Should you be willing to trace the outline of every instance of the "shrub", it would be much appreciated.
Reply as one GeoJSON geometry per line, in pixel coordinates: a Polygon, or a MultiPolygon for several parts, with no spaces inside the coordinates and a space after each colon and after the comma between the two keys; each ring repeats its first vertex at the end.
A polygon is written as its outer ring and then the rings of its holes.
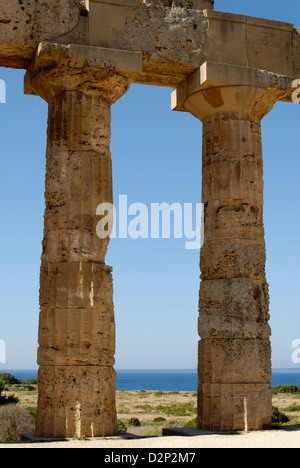
{"type": "Polygon", "coordinates": [[[118,420],[117,423],[117,427],[118,431],[123,432],[127,432],[127,427],[125,423],[121,420],[118,420]]]}
{"type": "Polygon", "coordinates": [[[292,412],[300,412],[300,405],[297,405],[297,403],[293,403],[293,404],[286,408],[285,407],[285,411],[292,412]]]}
{"type": "Polygon", "coordinates": [[[11,405],[7,405],[0,408],[0,442],[16,442],[20,440],[20,434],[24,433],[33,432],[35,427],[34,417],[31,415],[24,409],[13,404],[11,405]]]}
{"type": "Polygon", "coordinates": [[[152,420],[156,423],[164,422],[168,420],[167,419],[163,417],[157,417],[152,420]]]}
{"type": "Polygon", "coordinates": [[[31,392],[36,390],[36,388],[34,386],[27,384],[24,386],[24,390],[31,392]]]}
{"type": "Polygon", "coordinates": [[[12,395],[7,397],[2,395],[2,393],[5,389],[5,381],[1,379],[0,380],[0,407],[6,405],[11,404],[15,404],[19,402],[19,398],[12,395]]]}
{"type": "Polygon", "coordinates": [[[273,412],[272,423],[275,424],[284,424],[289,422],[289,418],[283,413],[279,411],[279,409],[275,407],[273,407],[273,412]]]}
{"type": "Polygon", "coordinates": [[[193,419],[188,421],[189,422],[185,423],[183,427],[186,428],[197,428],[197,417],[193,419]]]}
{"type": "Polygon", "coordinates": [[[26,379],[26,384],[29,385],[38,385],[38,379],[28,379],[27,381],[26,379]]]}
{"type": "Polygon", "coordinates": [[[10,385],[21,384],[22,382],[21,380],[17,379],[12,375],[8,373],[1,373],[0,376],[0,380],[4,380],[5,384],[10,385]]]}
{"type": "Polygon", "coordinates": [[[140,427],[141,425],[141,424],[138,418],[130,418],[128,421],[128,426],[135,427],[140,427]]]}
{"type": "Polygon", "coordinates": [[[272,387],[272,392],[273,394],[284,393],[288,393],[295,394],[300,393],[300,387],[299,387],[295,385],[286,385],[282,386],[278,386],[272,387]]]}
{"type": "Polygon", "coordinates": [[[37,407],[27,407],[26,410],[29,414],[35,417],[36,417],[37,413],[37,407]]]}

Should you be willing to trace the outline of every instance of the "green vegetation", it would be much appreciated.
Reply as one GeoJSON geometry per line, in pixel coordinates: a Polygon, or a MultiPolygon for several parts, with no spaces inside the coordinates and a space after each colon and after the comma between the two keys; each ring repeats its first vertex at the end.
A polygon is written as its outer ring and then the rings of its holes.
{"type": "Polygon", "coordinates": [[[20,380],[15,378],[14,376],[8,373],[1,373],[0,376],[0,380],[2,380],[4,381],[6,385],[12,385],[21,384],[24,382],[20,380]]]}
{"type": "Polygon", "coordinates": [[[27,381],[26,379],[26,384],[29,385],[38,385],[38,379],[28,379],[27,381]]]}
{"type": "Polygon", "coordinates": [[[193,418],[195,419],[190,420],[186,423],[183,426],[183,427],[188,428],[197,428],[197,417],[193,418]]]}
{"type": "Polygon", "coordinates": [[[25,409],[21,408],[14,404],[10,404],[2,407],[0,407],[0,441],[8,443],[11,442],[16,442],[20,440],[20,433],[29,433],[34,431],[35,425],[34,419],[25,409]]]}
{"type": "Polygon", "coordinates": [[[279,424],[285,424],[289,422],[289,418],[282,412],[280,412],[278,408],[273,406],[273,413],[272,422],[274,425],[279,424]]]}
{"type": "Polygon", "coordinates": [[[75,434],[73,437],[74,440],[84,441],[88,440],[86,436],[87,435],[83,435],[79,436],[75,434]]]}
{"type": "Polygon", "coordinates": [[[285,407],[285,411],[290,412],[300,412],[300,405],[296,403],[293,403],[293,404],[286,408],[285,407]]]}
{"type": "Polygon", "coordinates": [[[36,417],[37,411],[37,407],[27,407],[26,409],[28,413],[34,417],[36,417]]]}
{"type": "Polygon", "coordinates": [[[134,417],[128,420],[128,426],[133,427],[140,427],[141,425],[141,424],[138,418],[134,417]]]}
{"type": "Polygon", "coordinates": [[[296,394],[300,394],[300,387],[293,385],[285,385],[283,386],[276,386],[272,387],[272,393],[275,395],[279,393],[285,393],[296,394]]]}
{"type": "Polygon", "coordinates": [[[184,403],[175,405],[159,405],[156,407],[156,411],[162,413],[166,414],[168,416],[176,416],[180,417],[189,416],[197,413],[197,410],[194,405],[193,402],[186,402],[188,403],[184,403]]]}
{"type": "Polygon", "coordinates": [[[123,432],[127,432],[127,427],[124,421],[120,420],[118,420],[117,423],[117,427],[118,431],[123,432]]]}
{"type": "Polygon", "coordinates": [[[12,395],[7,397],[7,396],[2,395],[2,393],[5,389],[5,381],[0,379],[0,406],[4,406],[10,404],[16,404],[19,402],[19,398],[12,395]]]}
{"type": "Polygon", "coordinates": [[[156,423],[162,423],[167,421],[167,419],[163,417],[158,417],[154,418],[153,422],[156,423]]]}

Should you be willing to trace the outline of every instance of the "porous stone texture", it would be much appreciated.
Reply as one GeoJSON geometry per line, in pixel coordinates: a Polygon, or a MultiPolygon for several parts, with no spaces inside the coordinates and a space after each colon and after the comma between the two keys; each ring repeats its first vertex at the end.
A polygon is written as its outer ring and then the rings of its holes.
{"type": "Polygon", "coordinates": [[[214,430],[256,430],[271,425],[272,407],[270,380],[271,364],[268,287],[265,275],[265,248],[263,218],[263,169],[260,120],[270,111],[277,100],[292,101],[292,79],[299,77],[300,32],[292,24],[214,11],[210,0],[40,0],[0,0],[0,66],[27,69],[25,88],[27,93],[41,96],[49,105],[46,188],[45,195],[46,209],[41,272],[39,346],[39,397],[36,435],[48,437],[98,436],[113,435],[117,430],[115,400],[115,373],[114,368],[115,334],[112,269],[104,263],[109,240],[97,238],[97,206],[103,202],[112,202],[112,171],[110,149],[110,108],[128,89],[131,82],[174,87],[174,109],[189,112],[203,122],[203,202],[205,206],[205,242],[201,252],[201,274],[199,332],[199,428],[214,430]]]}
{"type": "Polygon", "coordinates": [[[201,272],[199,332],[201,339],[199,343],[199,401],[198,428],[209,430],[257,430],[271,425],[272,412],[271,377],[271,354],[269,318],[269,296],[265,273],[265,247],[263,217],[263,167],[260,120],[272,107],[272,97],[261,89],[238,86],[229,86],[195,92],[186,99],[186,107],[191,108],[194,114],[203,121],[203,167],[202,199],[205,208],[204,219],[204,244],[201,251],[201,272]],[[206,105],[196,108],[205,101],[206,105]]]}
{"type": "Polygon", "coordinates": [[[49,102],[48,138],[46,160],[45,221],[40,286],[40,316],[38,362],[39,366],[39,394],[36,435],[45,437],[102,436],[115,434],[117,430],[115,399],[115,373],[114,368],[115,338],[112,269],[104,264],[109,238],[101,239],[96,235],[96,226],[100,219],[96,214],[97,206],[103,202],[112,203],[112,170],[110,148],[110,138],[111,104],[129,89],[128,79],[108,69],[102,69],[95,78],[93,69],[76,69],[75,89],[71,74],[62,68],[40,70],[36,75],[31,71],[30,85],[33,90],[49,102]],[[92,86],[96,78],[99,88],[92,86]]]}
{"type": "Polygon", "coordinates": [[[55,40],[63,44],[74,43],[87,43],[88,24],[87,11],[87,4],[85,0],[10,0],[0,2],[0,60],[1,66],[7,66],[15,68],[26,68],[34,55],[38,42],[55,40]]]}
{"type": "Polygon", "coordinates": [[[116,434],[115,399],[115,371],[110,367],[69,365],[65,366],[57,366],[41,365],[39,369],[39,388],[37,426],[36,435],[46,437],[67,437],[71,438],[75,435],[79,437],[83,435],[92,437],[116,434]]]}
{"type": "Polygon", "coordinates": [[[113,45],[118,48],[132,50],[141,50],[142,44],[143,55],[144,73],[158,67],[156,71],[163,70],[165,75],[169,65],[169,74],[174,75],[182,68],[183,77],[185,63],[186,71],[191,72],[195,66],[199,66],[203,60],[205,37],[207,22],[202,10],[213,9],[210,0],[173,1],[167,0],[145,0],[127,16],[125,24],[113,37],[113,45]]]}

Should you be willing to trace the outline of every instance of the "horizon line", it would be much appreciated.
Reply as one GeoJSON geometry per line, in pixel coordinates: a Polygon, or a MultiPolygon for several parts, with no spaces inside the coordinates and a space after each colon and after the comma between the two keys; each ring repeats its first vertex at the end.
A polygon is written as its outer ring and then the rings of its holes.
{"type": "MultiPolygon", "coordinates": [[[[197,372],[197,369],[191,368],[115,368],[115,371],[168,371],[190,371],[197,372]]],[[[2,373],[6,371],[37,371],[40,369],[37,367],[35,368],[19,368],[1,369],[0,367],[0,373],[2,373]]],[[[300,367],[272,367],[272,371],[281,370],[299,370],[300,372],[300,367]]]]}

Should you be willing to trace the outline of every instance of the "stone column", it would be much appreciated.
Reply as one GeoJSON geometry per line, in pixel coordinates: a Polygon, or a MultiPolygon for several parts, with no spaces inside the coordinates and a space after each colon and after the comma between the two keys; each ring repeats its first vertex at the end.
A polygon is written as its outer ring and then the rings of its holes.
{"type": "MultiPolygon", "coordinates": [[[[271,354],[269,318],[269,297],[265,271],[266,258],[263,219],[263,167],[261,133],[261,120],[272,108],[276,100],[276,94],[256,85],[233,85],[229,80],[222,85],[222,78],[217,80],[214,65],[212,69],[213,81],[203,77],[209,70],[204,71],[194,92],[188,89],[195,86],[195,76],[181,90],[177,90],[173,99],[179,103],[184,92],[183,103],[176,109],[188,111],[203,122],[203,144],[202,199],[205,211],[204,220],[204,244],[201,251],[201,275],[199,332],[201,339],[199,343],[199,399],[198,428],[208,430],[257,430],[271,425],[272,412],[271,375],[271,354]]],[[[242,69],[238,83],[255,81],[242,69]]],[[[227,66],[225,77],[229,78],[227,66]]]]}
{"type": "Polygon", "coordinates": [[[110,68],[72,68],[67,60],[54,67],[40,71],[36,64],[27,79],[31,91],[40,95],[49,103],[48,136],[46,160],[45,223],[40,284],[40,316],[38,362],[39,366],[39,393],[36,435],[50,437],[97,436],[114,435],[117,431],[114,360],[115,346],[115,325],[114,318],[112,268],[104,264],[109,239],[99,239],[95,229],[100,218],[96,214],[97,206],[103,202],[112,202],[112,169],[110,149],[111,115],[110,106],[127,91],[130,83],[128,78],[110,68]]]}
{"type": "MultiPolygon", "coordinates": [[[[265,274],[265,248],[263,218],[263,171],[260,118],[248,111],[234,112],[215,113],[203,119],[203,163],[202,200],[205,206],[204,243],[201,253],[201,272],[199,334],[202,339],[199,343],[199,428],[211,430],[256,430],[270,425],[272,413],[270,328],[268,324],[269,297],[265,274]]],[[[236,88],[236,92],[245,100],[252,90],[236,88]]]]}

